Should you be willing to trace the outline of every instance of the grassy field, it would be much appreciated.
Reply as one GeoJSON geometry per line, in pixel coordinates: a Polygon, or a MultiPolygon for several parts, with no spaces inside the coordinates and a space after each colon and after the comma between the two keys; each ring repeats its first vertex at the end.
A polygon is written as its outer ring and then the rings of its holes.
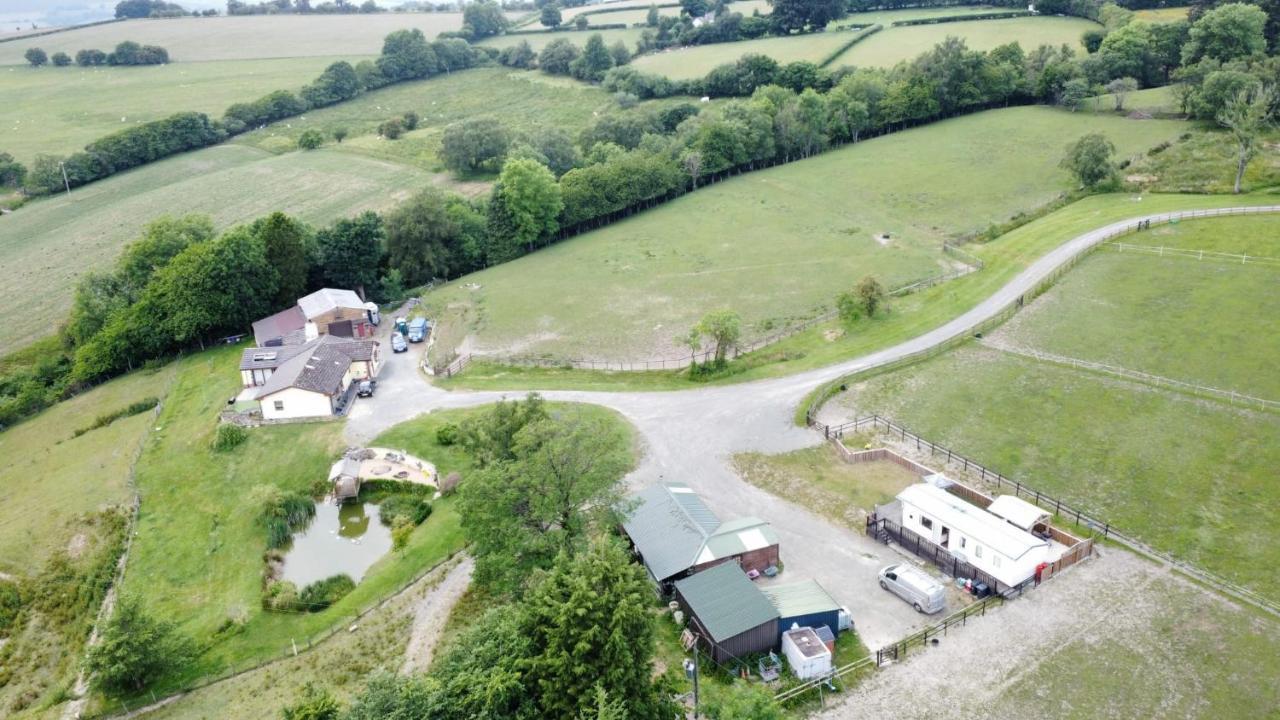
{"type": "MultiPolygon", "coordinates": [[[[525,40],[535,51],[539,51],[555,39],[564,38],[581,48],[592,34],[600,34],[607,45],[611,45],[621,39],[633,53],[643,30],[639,28],[628,28],[624,29],[611,29],[595,31],[590,30],[586,31],[543,32],[515,35],[503,35],[487,38],[476,44],[501,48],[516,45],[525,40]]],[[[531,27],[524,29],[535,29],[531,27]]]]}
{"type": "Polygon", "coordinates": [[[738,42],[714,44],[672,49],[636,58],[632,63],[637,69],[677,79],[701,78],[719,65],[735,62],[745,54],[765,54],[783,64],[800,60],[820,62],[850,40],[854,30],[831,30],[819,33],[786,37],[772,37],[738,42]]]}
{"type": "Polygon", "coordinates": [[[833,303],[835,295],[869,273],[890,287],[936,274],[948,266],[938,251],[943,240],[981,229],[1049,201],[1070,184],[1057,165],[1065,139],[1091,131],[1105,132],[1126,156],[1185,128],[1182,122],[1125,120],[1116,117],[1075,115],[1046,108],[1017,108],[973,115],[871,140],[805,160],[724,181],[632,218],[468,277],[429,294],[426,300],[440,316],[446,308],[469,309],[477,350],[506,350],[619,360],[680,356],[675,340],[708,309],[731,306],[743,316],[750,336],[759,336],[790,319],[812,316],[833,303]],[[873,237],[887,230],[894,238],[885,246],[873,237]],[[1012,142],[1026,151],[1018,153],[1001,152],[1012,142]],[[466,289],[464,283],[479,283],[480,290],[466,289]]]}
{"type": "Polygon", "coordinates": [[[929,50],[949,36],[961,37],[972,50],[987,50],[1016,40],[1027,52],[1043,44],[1055,46],[1066,44],[1083,53],[1081,38],[1085,31],[1100,28],[1097,23],[1078,18],[1054,17],[1027,17],[1019,18],[948,23],[890,28],[874,34],[850,48],[832,63],[832,67],[842,66],[889,67],[903,60],[909,60],[929,50]]]}
{"type": "MultiPolygon", "coordinates": [[[[579,14],[586,12],[593,12],[587,17],[592,24],[607,24],[624,23],[631,25],[646,22],[650,3],[631,3],[624,2],[601,5],[586,5],[575,8],[567,8],[562,11],[563,22],[568,23],[579,14]],[[603,13],[595,11],[616,6],[633,6],[636,8],[603,13]]],[[[772,9],[767,0],[739,0],[728,5],[728,12],[741,14],[748,18],[757,12],[762,15],[768,15],[772,9]]],[[[682,11],[680,6],[657,8],[661,16],[679,16],[682,11]]],[[[531,27],[542,27],[536,21],[531,27]]]]}
{"type": "Polygon", "coordinates": [[[1187,19],[1190,7],[1167,7],[1165,8],[1158,8],[1144,9],[1135,11],[1135,19],[1139,21],[1151,23],[1168,23],[1187,19]]]}
{"type": "Polygon", "coordinates": [[[1236,409],[1225,404],[1157,390],[1152,387],[1026,359],[980,346],[969,346],[919,365],[857,383],[838,402],[862,414],[881,413],[996,470],[1081,507],[1149,543],[1273,597],[1280,597],[1280,576],[1257,571],[1280,560],[1280,497],[1272,480],[1280,455],[1280,415],[1236,409]]]}
{"type": "MultiPolygon", "coordinates": [[[[993,342],[1142,371],[1178,380],[1280,401],[1280,373],[1275,372],[1274,344],[1280,333],[1280,293],[1273,292],[1280,281],[1280,265],[1243,265],[1233,261],[1210,261],[1103,250],[1090,257],[994,335],[993,342]]],[[[1257,216],[1184,222],[1174,226],[1162,226],[1125,238],[1128,243],[1280,257],[1280,217],[1257,216]]]]}
{"type": "Polygon", "coordinates": [[[89,427],[99,415],[106,414],[148,397],[162,397],[174,373],[167,368],[157,372],[138,372],[102,385],[50,409],[0,434],[0,451],[8,460],[0,471],[0,487],[5,488],[6,501],[0,508],[0,572],[24,576],[41,565],[54,549],[65,547],[78,532],[75,520],[83,514],[129,502],[128,474],[135,452],[153,417],[150,412],[121,419],[73,438],[74,431],[89,427]]]}
{"type": "Polygon", "coordinates": [[[161,66],[80,68],[76,67],[0,68],[0,95],[7,100],[0,105],[0,147],[28,164],[36,153],[69,154],[93,140],[133,125],[158,119],[179,111],[199,111],[218,119],[231,103],[251,100],[279,88],[295,90],[315,79],[330,62],[354,57],[310,57],[266,60],[175,63],[161,66]]]}
{"type": "MultiPolygon", "coordinates": [[[[1078,234],[1118,220],[1152,212],[1276,203],[1276,195],[1136,195],[1115,194],[1088,197],[1003,235],[995,242],[967,247],[986,262],[984,270],[892,301],[887,313],[846,326],[837,321],[820,324],[731,363],[731,373],[715,378],[714,383],[732,383],[785,375],[821,367],[894,345],[937,327],[975,306],[1044,254],[1078,234]]],[[[525,389],[664,390],[695,386],[683,372],[598,372],[504,366],[481,362],[471,365],[464,374],[443,383],[448,386],[493,390],[525,389]]]]}
{"type": "MultiPolygon", "coordinates": [[[[1124,172],[1125,179],[1133,186],[1156,192],[1203,192],[1226,193],[1233,190],[1236,167],[1235,143],[1227,132],[1215,130],[1196,130],[1167,149],[1154,155],[1137,158],[1124,172]]],[[[1249,165],[1244,178],[1244,188],[1249,191],[1280,186],[1280,130],[1273,129],[1264,134],[1257,157],[1249,165]]]]}
{"type": "Polygon", "coordinates": [[[208,213],[219,227],[227,227],[280,209],[314,223],[326,222],[367,209],[379,210],[391,207],[421,187],[446,180],[407,165],[376,160],[326,149],[278,157],[254,148],[227,144],[180,155],[76,189],[73,193],[39,200],[0,220],[0,263],[11,269],[3,302],[10,303],[11,319],[0,332],[0,346],[13,347],[53,332],[69,306],[76,281],[85,272],[108,268],[124,244],[135,237],[145,223],[163,214],[208,213]]]}
{"type": "Polygon", "coordinates": [[[895,22],[930,18],[972,15],[996,12],[1006,12],[1020,8],[999,7],[984,5],[951,5],[935,7],[924,7],[852,13],[833,22],[831,26],[836,27],[852,25],[866,25],[881,24],[887,29],[895,22]]]}
{"type": "Polygon", "coordinates": [[[374,15],[288,15],[199,18],[143,19],[102,25],[43,36],[0,43],[0,65],[24,65],[23,53],[30,47],[40,47],[50,54],[61,50],[73,56],[78,50],[92,48],[110,51],[120,42],[127,40],[166,47],[174,61],[180,63],[201,61],[345,55],[375,55],[379,53],[385,36],[398,28],[420,28],[429,39],[444,31],[460,30],[462,23],[461,13],[383,13],[374,15]]]}

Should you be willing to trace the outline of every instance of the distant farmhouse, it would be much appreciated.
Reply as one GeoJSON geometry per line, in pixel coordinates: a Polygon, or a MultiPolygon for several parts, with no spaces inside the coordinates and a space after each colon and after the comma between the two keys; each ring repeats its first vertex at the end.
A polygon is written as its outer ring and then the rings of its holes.
{"type": "Polygon", "coordinates": [[[263,420],[276,421],[329,416],[343,412],[358,381],[376,377],[381,367],[380,343],[374,339],[376,305],[372,311],[350,290],[322,289],[299,300],[295,307],[253,323],[257,346],[243,351],[239,368],[244,389],[239,398],[257,402],[263,420]]]}
{"type": "Polygon", "coordinates": [[[768,523],[752,517],[722,522],[687,485],[675,483],[653,485],[633,497],[638,503],[622,527],[653,580],[665,595],[669,592],[673,581],[726,562],[733,562],[750,575],[775,572],[779,559],[779,538],[768,523]]]}

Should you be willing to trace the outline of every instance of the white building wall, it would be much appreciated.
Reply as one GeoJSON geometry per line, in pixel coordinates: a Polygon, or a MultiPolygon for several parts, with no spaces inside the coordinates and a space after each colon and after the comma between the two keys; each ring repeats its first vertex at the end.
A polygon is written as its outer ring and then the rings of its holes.
{"type": "Polygon", "coordinates": [[[259,399],[263,418],[270,420],[315,417],[326,417],[332,415],[331,399],[323,394],[297,388],[288,388],[259,399]],[[282,407],[277,409],[276,402],[281,403],[282,407]]]}
{"type": "Polygon", "coordinates": [[[1014,586],[1032,577],[1038,564],[1048,560],[1048,547],[1034,547],[1020,558],[1014,559],[946,524],[937,518],[928,515],[905,500],[902,504],[902,526],[938,545],[942,544],[942,527],[949,527],[946,549],[975,567],[991,575],[1007,585],[1014,586]],[[925,527],[925,519],[929,520],[933,527],[925,527]]]}

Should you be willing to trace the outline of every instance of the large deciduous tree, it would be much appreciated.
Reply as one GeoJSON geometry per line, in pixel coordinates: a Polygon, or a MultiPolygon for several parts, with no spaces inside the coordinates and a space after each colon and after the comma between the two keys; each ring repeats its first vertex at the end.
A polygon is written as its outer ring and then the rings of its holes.
{"type": "Polygon", "coordinates": [[[558,218],[564,207],[561,189],[550,170],[536,161],[527,158],[510,160],[504,166],[493,192],[491,207],[503,221],[492,229],[498,234],[493,241],[500,250],[494,260],[510,259],[513,253],[530,252],[550,240],[559,228],[558,218]]]}
{"type": "Polygon", "coordinates": [[[499,34],[507,28],[508,23],[500,5],[492,0],[477,0],[465,4],[463,10],[463,18],[464,26],[470,28],[472,37],[477,40],[499,34]]]}
{"type": "Polygon", "coordinates": [[[613,58],[605,44],[601,34],[595,33],[588,38],[581,55],[571,63],[570,72],[574,77],[591,82],[598,82],[613,65],[613,58]]]}
{"type": "Polygon", "coordinates": [[[306,293],[309,264],[307,249],[308,228],[300,222],[279,211],[253,222],[251,229],[262,241],[267,262],[278,274],[277,290],[272,301],[273,309],[289,307],[306,293]]]}
{"type": "Polygon", "coordinates": [[[788,34],[795,31],[816,30],[824,28],[833,20],[843,16],[848,6],[841,0],[770,0],[773,9],[769,16],[774,25],[775,32],[779,34],[788,34]]]}
{"type": "Polygon", "coordinates": [[[1271,125],[1269,114],[1274,98],[1274,92],[1269,88],[1260,87],[1253,90],[1242,91],[1229,101],[1217,117],[1218,123],[1229,130],[1237,146],[1237,166],[1234,183],[1234,193],[1239,194],[1242,190],[1243,178],[1249,162],[1258,155],[1261,134],[1271,125]]]}
{"type": "Polygon", "coordinates": [[[1113,176],[1115,169],[1112,159],[1116,147],[1101,133],[1092,133],[1083,136],[1069,146],[1061,165],[1075,177],[1083,188],[1092,188],[1113,176]]]}
{"type": "Polygon", "coordinates": [[[466,173],[484,170],[497,170],[502,164],[511,143],[511,133],[497,118],[481,116],[456,122],[446,127],[442,137],[440,155],[445,166],[457,173],[466,173]]]}
{"type": "Polygon", "coordinates": [[[1191,26],[1188,42],[1182,47],[1182,60],[1184,65],[1190,65],[1204,59],[1210,59],[1225,62],[1262,54],[1266,49],[1265,27],[1267,23],[1267,13],[1255,5],[1243,3],[1230,3],[1213,8],[1204,14],[1191,26]]]}
{"type": "Polygon", "coordinates": [[[412,287],[428,282],[434,277],[449,277],[453,268],[455,251],[460,250],[466,230],[460,223],[459,215],[451,211],[451,199],[443,192],[434,188],[427,188],[386,215],[385,224],[388,264],[400,271],[403,282],[412,287]]]}
{"type": "Polygon", "coordinates": [[[392,82],[417,78],[423,78],[439,72],[439,61],[434,51],[427,42],[421,30],[415,28],[394,31],[385,37],[382,52],[377,61],[377,67],[383,76],[392,82]]]}
{"type": "Polygon", "coordinates": [[[376,213],[366,212],[353,219],[343,219],[317,233],[317,249],[324,278],[326,282],[336,287],[356,290],[363,297],[366,288],[374,287],[378,277],[378,269],[382,257],[384,235],[381,220],[376,213]]]}

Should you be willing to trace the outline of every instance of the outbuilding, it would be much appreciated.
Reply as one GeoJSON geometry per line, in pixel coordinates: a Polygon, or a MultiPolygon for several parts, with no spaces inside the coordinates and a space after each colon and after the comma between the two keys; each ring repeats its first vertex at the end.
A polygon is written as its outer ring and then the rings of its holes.
{"type": "Polygon", "coordinates": [[[816,580],[807,580],[793,583],[764,586],[760,588],[780,615],[779,626],[783,633],[794,625],[809,628],[825,627],[836,636],[845,625],[841,620],[843,609],[816,580]]]}
{"type": "Polygon", "coordinates": [[[770,651],[778,641],[778,613],[768,599],[735,563],[723,563],[675,583],[675,599],[687,616],[690,630],[698,637],[714,660],[721,663],[749,654],[770,651]]]}
{"type": "Polygon", "coordinates": [[[832,669],[832,652],[813,629],[809,627],[792,627],[783,632],[781,644],[782,651],[794,675],[799,679],[807,680],[829,674],[832,669]]]}

